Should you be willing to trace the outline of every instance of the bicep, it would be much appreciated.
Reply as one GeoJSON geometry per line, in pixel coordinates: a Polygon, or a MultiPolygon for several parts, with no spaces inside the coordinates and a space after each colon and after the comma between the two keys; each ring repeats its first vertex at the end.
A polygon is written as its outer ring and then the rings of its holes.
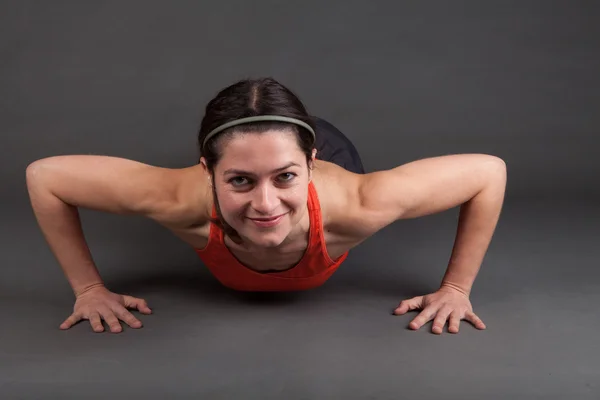
{"type": "Polygon", "coordinates": [[[415,218],[451,209],[468,201],[484,188],[491,178],[505,172],[504,162],[497,157],[484,154],[457,154],[417,160],[386,171],[380,171],[365,175],[359,186],[358,193],[359,204],[356,210],[371,219],[373,224],[382,227],[399,219],[415,218]]]}

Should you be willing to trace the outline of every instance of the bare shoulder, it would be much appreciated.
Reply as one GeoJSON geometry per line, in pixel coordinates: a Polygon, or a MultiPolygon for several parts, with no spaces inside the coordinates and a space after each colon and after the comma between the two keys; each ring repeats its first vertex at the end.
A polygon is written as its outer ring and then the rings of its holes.
{"type": "Polygon", "coordinates": [[[171,169],[164,175],[169,179],[165,179],[164,183],[168,189],[164,198],[164,206],[156,208],[161,211],[157,213],[152,218],[168,228],[175,229],[185,229],[208,225],[211,214],[213,202],[209,182],[208,174],[202,169],[200,165],[193,166],[179,169],[171,169]]]}
{"type": "MultiPolygon", "coordinates": [[[[369,182],[378,181],[378,187],[386,176],[381,176],[382,172],[359,174],[349,171],[335,164],[323,161],[319,161],[316,165],[313,181],[318,194],[322,210],[323,226],[328,247],[334,253],[341,253],[359,244],[390,223],[393,218],[389,213],[381,214],[380,204],[369,203],[369,196],[365,196],[365,188],[369,186],[369,182]]],[[[380,195],[384,196],[385,187],[381,186],[380,195]]]]}
{"type": "Polygon", "coordinates": [[[204,248],[208,242],[208,238],[210,234],[210,221],[213,204],[212,192],[210,188],[208,175],[200,165],[170,171],[171,182],[166,183],[170,186],[162,207],[157,207],[158,212],[152,218],[182,240],[195,248],[204,248]]]}
{"type": "Polygon", "coordinates": [[[361,232],[361,220],[349,216],[359,214],[355,211],[359,202],[358,195],[363,176],[349,171],[335,164],[317,159],[313,174],[313,183],[318,194],[321,210],[323,227],[328,245],[346,245],[351,247],[367,237],[367,232],[361,232]]]}

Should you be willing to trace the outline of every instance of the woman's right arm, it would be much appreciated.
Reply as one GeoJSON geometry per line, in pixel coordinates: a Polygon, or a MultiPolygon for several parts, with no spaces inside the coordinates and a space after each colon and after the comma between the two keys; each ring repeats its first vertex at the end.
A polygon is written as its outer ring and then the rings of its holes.
{"type": "Polygon", "coordinates": [[[177,209],[179,182],[176,170],[157,167],[126,159],[106,156],[70,155],[46,158],[34,162],[26,168],[26,181],[31,203],[36,219],[47,242],[63,271],[76,296],[91,288],[102,285],[102,280],[93,260],[84,236],[78,211],[79,207],[118,214],[131,214],[142,215],[155,219],[168,218],[168,214],[177,209]]]}

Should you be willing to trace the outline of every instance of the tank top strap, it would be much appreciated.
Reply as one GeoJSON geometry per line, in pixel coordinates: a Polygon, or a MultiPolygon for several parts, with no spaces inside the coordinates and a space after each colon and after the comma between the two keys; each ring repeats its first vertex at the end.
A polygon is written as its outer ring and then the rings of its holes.
{"type": "Polygon", "coordinates": [[[309,248],[315,245],[318,245],[323,238],[322,229],[322,222],[320,202],[318,196],[317,192],[312,181],[308,184],[308,197],[307,204],[310,222],[309,248]]]}
{"type": "Polygon", "coordinates": [[[307,253],[314,254],[323,259],[324,262],[329,263],[335,262],[329,256],[327,249],[324,232],[323,224],[321,203],[316,189],[312,181],[309,184],[308,204],[310,219],[310,228],[309,241],[307,253]]]}
{"type": "MultiPolygon", "coordinates": [[[[220,244],[224,244],[224,235],[223,230],[218,228],[215,223],[211,222],[209,230],[209,244],[213,245],[220,244]]],[[[217,220],[218,218],[216,210],[216,206],[213,204],[211,216],[213,220],[217,220]]]]}

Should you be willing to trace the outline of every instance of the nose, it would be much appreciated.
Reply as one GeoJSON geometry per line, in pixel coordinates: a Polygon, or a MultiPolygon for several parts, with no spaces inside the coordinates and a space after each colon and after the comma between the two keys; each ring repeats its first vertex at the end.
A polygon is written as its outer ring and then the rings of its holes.
{"type": "Polygon", "coordinates": [[[272,216],[279,204],[279,201],[277,193],[277,189],[272,187],[268,185],[261,185],[255,189],[255,192],[252,201],[252,208],[262,215],[268,216],[272,216]]]}

